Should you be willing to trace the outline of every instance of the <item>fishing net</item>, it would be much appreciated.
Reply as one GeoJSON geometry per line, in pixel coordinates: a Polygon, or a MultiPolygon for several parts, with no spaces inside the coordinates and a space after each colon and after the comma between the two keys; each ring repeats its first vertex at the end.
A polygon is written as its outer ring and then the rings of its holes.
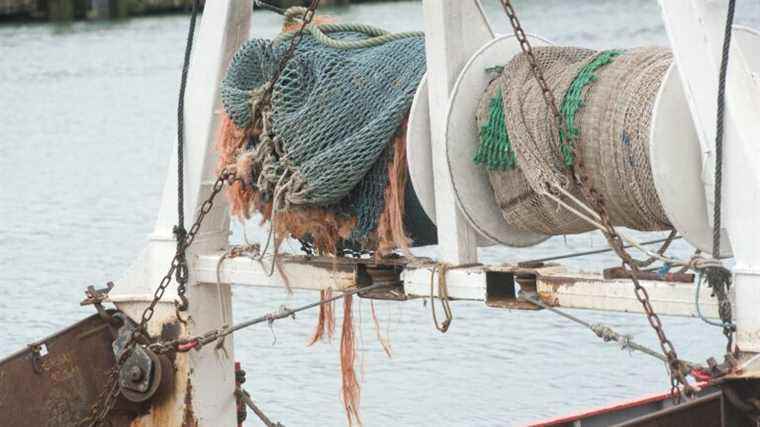
{"type": "Polygon", "coordinates": [[[505,220],[518,229],[550,235],[581,233],[592,230],[592,226],[543,195],[547,183],[562,186],[582,200],[581,192],[567,175],[575,160],[571,146],[575,146],[588,173],[588,185],[603,195],[612,224],[645,231],[671,229],[656,192],[648,157],[650,128],[654,100],[664,75],[673,60],[669,50],[657,48],[640,48],[622,51],[597,51],[568,47],[542,47],[534,49],[534,54],[556,99],[567,126],[567,135],[560,135],[555,119],[547,106],[525,55],[518,55],[505,67],[499,78],[493,81],[483,96],[476,116],[481,132],[481,143],[473,160],[487,167],[490,181],[505,220]],[[495,117],[503,113],[504,128],[495,117]],[[500,110],[494,100],[502,98],[500,110]],[[505,161],[514,152],[515,161],[505,161]]]}
{"type": "Polygon", "coordinates": [[[239,175],[254,192],[260,203],[272,205],[271,217],[276,218],[279,212],[318,208],[335,216],[338,229],[350,223],[350,233],[334,237],[366,242],[371,240],[386,207],[387,191],[390,184],[399,184],[398,194],[403,198],[406,180],[388,176],[390,170],[400,171],[394,164],[394,153],[416,89],[425,71],[424,39],[420,33],[390,34],[368,25],[320,25],[321,31],[306,32],[271,89],[271,103],[264,96],[278,64],[289,47],[292,33],[285,33],[273,41],[257,39],[247,42],[235,55],[222,83],[221,96],[226,114],[238,130],[248,130],[236,153],[227,154],[235,159],[239,175]]]}

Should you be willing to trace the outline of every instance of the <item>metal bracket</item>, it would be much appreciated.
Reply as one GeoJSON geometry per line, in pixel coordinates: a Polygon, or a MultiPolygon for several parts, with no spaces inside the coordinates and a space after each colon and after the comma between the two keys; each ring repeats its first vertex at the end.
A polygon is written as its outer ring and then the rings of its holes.
{"type": "Polygon", "coordinates": [[[86,288],[85,293],[86,298],[80,302],[80,306],[94,305],[98,313],[103,320],[114,327],[116,322],[103,306],[102,302],[108,298],[108,294],[114,286],[114,283],[109,281],[107,284],[107,288],[97,289],[91,285],[86,288]]]}
{"type": "Polygon", "coordinates": [[[360,288],[373,285],[384,284],[394,287],[387,289],[381,289],[358,294],[362,298],[404,301],[408,299],[403,290],[403,283],[400,276],[403,267],[396,265],[370,265],[359,263],[355,265],[354,276],[354,283],[360,288]]]}
{"type": "Polygon", "coordinates": [[[629,279],[633,276],[640,280],[660,281],[667,282],[690,283],[694,283],[694,274],[688,273],[669,273],[669,272],[662,274],[658,272],[650,271],[640,271],[636,273],[623,267],[614,267],[603,270],[603,275],[604,279],[629,279]]]}
{"type": "Polygon", "coordinates": [[[128,346],[137,327],[136,323],[120,312],[113,315],[114,319],[122,322],[122,326],[119,328],[112,346],[115,358],[119,362],[124,356],[125,352],[130,352],[124,362],[119,369],[118,383],[122,394],[127,400],[134,402],[143,402],[153,398],[160,390],[169,390],[173,373],[169,359],[164,356],[159,356],[142,345],[128,346]]]}

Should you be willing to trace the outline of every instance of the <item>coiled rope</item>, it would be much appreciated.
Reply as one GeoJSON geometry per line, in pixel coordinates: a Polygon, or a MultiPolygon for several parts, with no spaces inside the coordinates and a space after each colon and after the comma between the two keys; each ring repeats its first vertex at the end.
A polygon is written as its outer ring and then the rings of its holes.
{"type": "MultiPolygon", "coordinates": [[[[305,29],[320,43],[326,46],[337,49],[361,49],[379,46],[389,42],[410,38],[419,37],[424,37],[424,32],[405,32],[391,33],[380,28],[371,25],[354,23],[344,23],[314,24],[312,23],[307,25],[305,29]],[[334,33],[344,33],[346,32],[363,33],[370,37],[366,39],[360,40],[343,40],[331,37],[327,34],[334,33]]],[[[285,11],[286,18],[285,25],[296,23],[298,18],[303,16],[305,8],[301,7],[292,7],[285,11]]],[[[274,39],[273,43],[275,46],[294,37],[295,32],[284,32],[274,39]]]]}

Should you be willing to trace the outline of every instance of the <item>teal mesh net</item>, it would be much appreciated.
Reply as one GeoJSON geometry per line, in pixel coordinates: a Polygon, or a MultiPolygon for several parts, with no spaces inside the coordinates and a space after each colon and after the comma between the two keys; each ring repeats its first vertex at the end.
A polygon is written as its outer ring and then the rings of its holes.
{"type": "MultiPolygon", "coordinates": [[[[387,181],[387,162],[392,158],[389,143],[407,114],[417,87],[425,71],[424,41],[423,37],[411,37],[390,41],[378,46],[355,49],[338,49],[325,46],[306,34],[273,87],[271,131],[281,152],[269,160],[269,170],[278,170],[292,175],[292,185],[284,196],[289,204],[320,206],[352,213],[359,219],[353,238],[362,237],[374,229],[384,206],[383,196],[387,181]]],[[[252,116],[252,93],[270,80],[278,62],[288,47],[289,41],[276,44],[266,40],[252,40],[245,44],[234,57],[222,85],[221,94],[225,111],[239,128],[249,127],[252,116]]],[[[362,40],[368,37],[362,32],[336,32],[329,35],[337,40],[362,40]]],[[[277,176],[264,178],[273,188],[277,183],[277,176]]],[[[255,140],[250,147],[256,149],[255,140]]]]}

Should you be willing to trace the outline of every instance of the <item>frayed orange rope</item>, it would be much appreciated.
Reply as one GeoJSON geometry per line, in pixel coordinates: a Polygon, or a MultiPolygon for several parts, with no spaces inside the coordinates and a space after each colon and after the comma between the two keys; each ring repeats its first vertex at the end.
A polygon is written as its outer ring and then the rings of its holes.
{"type": "MultiPolygon", "coordinates": [[[[334,334],[335,325],[333,307],[333,302],[328,303],[324,303],[320,305],[318,321],[315,331],[307,346],[311,346],[317,342],[324,339],[325,335],[331,340],[334,334]]],[[[320,291],[320,300],[323,302],[332,298],[332,291],[330,288],[320,291]]]]}
{"type": "MultiPolygon", "coordinates": [[[[282,28],[282,32],[287,32],[296,31],[300,29],[303,23],[299,21],[292,21],[290,22],[286,21],[282,28]]],[[[312,24],[318,24],[316,25],[335,23],[336,21],[335,19],[329,16],[316,16],[311,20],[312,24]]]]}
{"type": "Polygon", "coordinates": [[[230,164],[235,162],[237,155],[237,151],[243,146],[245,132],[237,127],[231,119],[226,113],[222,113],[221,123],[218,128],[216,139],[217,140],[216,147],[219,157],[217,167],[219,172],[230,164]]]}
{"type": "Polygon", "coordinates": [[[389,182],[385,191],[385,207],[379,219],[377,228],[378,242],[376,256],[384,256],[396,249],[400,249],[405,255],[409,255],[409,247],[411,240],[407,237],[404,225],[404,205],[407,174],[406,145],[406,120],[404,120],[398,132],[391,142],[394,148],[393,159],[388,166],[389,182]]]}
{"type": "Polygon", "coordinates": [[[371,314],[375,329],[377,338],[381,345],[388,358],[392,358],[392,354],[391,349],[390,342],[387,336],[386,337],[382,337],[380,325],[377,317],[374,302],[374,300],[370,300],[371,310],[371,314]]]}
{"type": "MultiPolygon", "coordinates": [[[[262,224],[272,219],[272,203],[263,201],[260,194],[252,188],[254,178],[251,174],[251,156],[241,152],[249,135],[255,135],[260,129],[240,130],[227,115],[223,114],[217,137],[217,149],[219,153],[218,170],[225,168],[236,173],[236,180],[225,190],[229,201],[231,214],[241,220],[248,219],[255,210],[262,214],[262,224]]],[[[387,255],[397,248],[407,254],[411,241],[406,235],[403,222],[404,212],[404,198],[407,175],[406,155],[405,151],[406,121],[405,119],[398,132],[391,141],[394,152],[393,159],[388,166],[389,181],[384,196],[385,205],[378,222],[377,230],[368,239],[369,246],[377,246],[376,256],[387,255]]],[[[319,207],[293,207],[288,211],[278,212],[274,237],[281,240],[288,237],[303,238],[310,235],[317,252],[327,254],[335,254],[338,241],[349,237],[357,222],[356,217],[329,211],[319,207]]]]}
{"type": "Polygon", "coordinates": [[[349,426],[353,426],[354,422],[361,426],[362,424],[359,414],[360,394],[360,386],[357,379],[355,370],[356,352],[356,338],[354,332],[352,310],[352,295],[347,295],[344,299],[344,311],[341,340],[341,353],[342,395],[349,426]]]}

